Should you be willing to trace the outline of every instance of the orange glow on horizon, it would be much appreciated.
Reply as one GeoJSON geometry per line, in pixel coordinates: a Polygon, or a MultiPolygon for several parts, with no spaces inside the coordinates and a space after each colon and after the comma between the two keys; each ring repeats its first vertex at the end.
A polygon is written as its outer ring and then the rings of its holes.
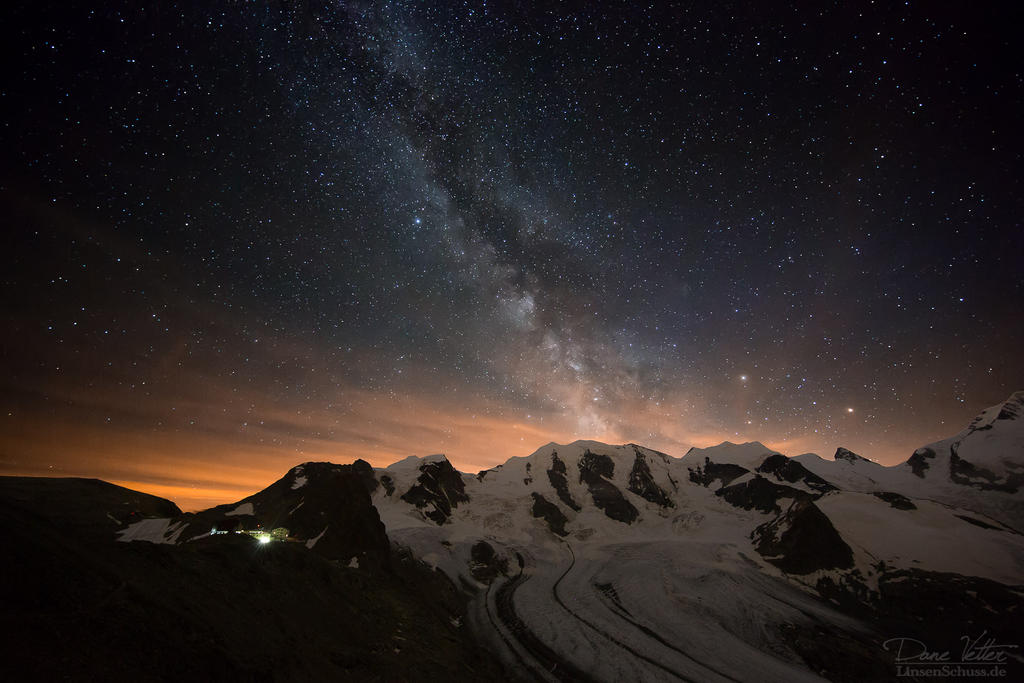
{"type": "MultiPolygon", "coordinates": [[[[344,464],[362,458],[375,467],[384,467],[411,455],[445,454],[458,470],[473,473],[531,453],[545,443],[590,439],[616,444],[634,442],[681,458],[690,446],[707,447],[726,441],[740,442],[758,440],[788,456],[815,450],[828,459],[833,451],[821,449],[823,438],[773,439],[753,434],[729,434],[704,414],[674,412],[650,401],[618,406],[613,418],[590,407],[585,419],[574,418],[570,412],[529,415],[488,400],[459,397],[464,403],[457,404],[433,397],[389,396],[350,391],[344,413],[328,409],[299,411],[272,404],[261,408],[259,421],[225,417],[218,403],[225,398],[213,391],[207,404],[186,405],[184,412],[198,415],[195,426],[142,427],[82,419],[55,423],[36,415],[12,420],[0,440],[0,474],[35,476],[74,476],[98,478],[172,500],[187,512],[236,501],[267,487],[300,462],[329,461],[344,464]]],[[[887,464],[905,460],[897,450],[887,464]]],[[[876,451],[862,454],[877,459],[886,455],[876,451]]]]}

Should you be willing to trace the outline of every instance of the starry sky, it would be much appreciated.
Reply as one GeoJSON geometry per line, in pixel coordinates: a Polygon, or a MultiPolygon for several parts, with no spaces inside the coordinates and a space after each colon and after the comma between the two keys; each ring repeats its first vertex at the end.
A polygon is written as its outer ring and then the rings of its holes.
{"type": "Polygon", "coordinates": [[[792,455],[813,450],[828,458],[841,445],[889,465],[905,460],[916,447],[959,431],[979,411],[1024,387],[1024,253],[1021,120],[1024,86],[1014,18],[1001,3],[323,2],[84,3],[73,1],[5,6],[6,64],[2,78],[3,334],[0,343],[0,473],[99,477],[172,498],[187,510],[238,499],[270,483],[300,461],[366,459],[379,467],[410,454],[445,452],[459,469],[477,471],[556,440],[634,441],[679,456],[690,446],[756,439],[792,455]]]}

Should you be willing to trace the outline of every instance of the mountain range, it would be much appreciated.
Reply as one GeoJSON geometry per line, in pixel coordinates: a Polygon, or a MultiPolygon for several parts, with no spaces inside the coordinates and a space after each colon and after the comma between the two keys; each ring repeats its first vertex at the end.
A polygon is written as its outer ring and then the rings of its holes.
{"type": "MultiPolygon", "coordinates": [[[[903,666],[925,666],[917,678],[933,680],[940,662],[923,662],[921,652],[946,652],[960,664],[1021,673],[1024,638],[1024,391],[984,411],[956,436],[919,448],[901,465],[885,467],[841,447],[830,461],[810,453],[790,458],[757,442],[693,448],[680,459],[636,444],[552,443],[481,473],[459,473],[443,455],[407,458],[385,468],[310,462],[295,466],[270,487],[239,501],[196,513],[182,513],[170,502],[96,481],[1,478],[0,501],[28,558],[8,583],[9,625],[33,623],[9,644],[6,661],[23,661],[49,618],[72,619],[66,633],[102,653],[114,647],[74,621],[112,611],[130,625],[109,630],[144,654],[153,642],[137,643],[136,620],[154,640],[171,644],[181,675],[212,670],[240,679],[313,680],[343,676],[365,680],[537,680],[794,681],[915,680],[903,666]],[[46,592],[68,574],[89,577],[85,594],[64,587],[35,607],[33,591],[46,592]],[[263,611],[251,597],[274,592],[263,611]],[[46,557],[73,550],[52,568],[46,557]]],[[[56,674],[73,664],[98,672],[104,662],[71,654],[43,671],[56,674]]]]}

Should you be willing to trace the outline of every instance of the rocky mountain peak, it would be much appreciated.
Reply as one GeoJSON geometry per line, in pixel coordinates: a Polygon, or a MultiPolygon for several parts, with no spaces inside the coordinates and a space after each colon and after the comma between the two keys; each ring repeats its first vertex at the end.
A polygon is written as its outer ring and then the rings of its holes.
{"type": "Polygon", "coordinates": [[[871,461],[843,447],[838,447],[835,453],[834,458],[835,461],[844,461],[852,463],[861,462],[871,462],[871,461]]]}
{"type": "MultiPolygon", "coordinates": [[[[457,508],[460,502],[469,502],[469,497],[465,492],[465,484],[461,475],[442,454],[418,459],[419,474],[414,485],[401,496],[402,500],[412,504],[418,509],[426,509],[425,516],[439,525],[444,524],[452,514],[453,508],[457,508]]],[[[399,464],[407,463],[409,458],[399,464]]]]}
{"type": "Polygon", "coordinates": [[[1002,428],[1008,423],[1015,423],[1015,432],[1024,422],[1021,418],[1024,414],[1024,391],[1018,391],[1011,394],[1004,402],[992,406],[983,411],[974,418],[968,427],[967,432],[970,433],[992,429],[998,427],[1002,428]]]}

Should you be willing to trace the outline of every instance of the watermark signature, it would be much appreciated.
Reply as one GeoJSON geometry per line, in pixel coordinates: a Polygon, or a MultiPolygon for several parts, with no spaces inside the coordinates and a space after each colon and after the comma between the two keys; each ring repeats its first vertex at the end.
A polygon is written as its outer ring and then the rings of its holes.
{"type": "Polygon", "coordinates": [[[894,653],[898,677],[1006,677],[1010,651],[1016,649],[1019,645],[999,643],[996,637],[989,635],[986,630],[976,637],[960,636],[961,646],[954,650],[931,650],[922,640],[906,637],[890,638],[883,643],[883,649],[894,653]]]}

